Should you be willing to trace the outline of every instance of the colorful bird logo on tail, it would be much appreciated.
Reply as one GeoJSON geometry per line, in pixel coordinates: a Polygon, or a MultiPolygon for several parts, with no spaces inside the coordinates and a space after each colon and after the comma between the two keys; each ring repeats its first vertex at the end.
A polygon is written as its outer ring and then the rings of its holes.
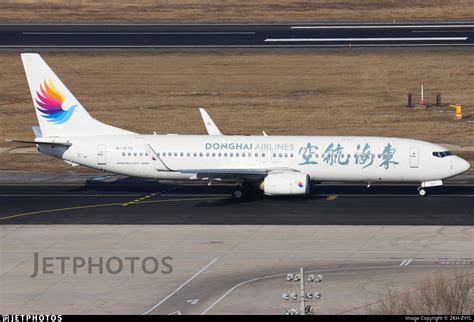
{"type": "Polygon", "coordinates": [[[60,124],[64,123],[69,120],[73,113],[76,105],[72,106],[67,110],[62,109],[62,104],[64,103],[65,99],[64,95],[56,88],[50,78],[47,83],[46,79],[42,85],[40,83],[40,89],[36,91],[37,96],[36,103],[40,106],[36,106],[36,109],[41,113],[43,118],[47,119],[48,121],[56,124],[60,124]]]}

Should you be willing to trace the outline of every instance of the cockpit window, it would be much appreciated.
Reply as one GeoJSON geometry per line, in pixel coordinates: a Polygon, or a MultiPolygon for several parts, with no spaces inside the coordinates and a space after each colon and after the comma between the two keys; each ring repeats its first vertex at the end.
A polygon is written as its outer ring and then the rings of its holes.
{"type": "Polygon", "coordinates": [[[454,154],[450,151],[443,151],[441,152],[433,152],[432,155],[436,157],[443,158],[447,156],[453,155],[454,154]]]}

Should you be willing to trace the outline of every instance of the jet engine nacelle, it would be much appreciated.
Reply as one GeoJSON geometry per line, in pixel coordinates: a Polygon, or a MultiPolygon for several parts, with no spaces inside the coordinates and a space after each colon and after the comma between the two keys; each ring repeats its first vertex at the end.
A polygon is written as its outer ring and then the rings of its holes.
{"type": "Polygon", "coordinates": [[[301,195],[309,193],[309,177],[307,174],[299,172],[283,172],[281,173],[270,173],[264,180],[260,188],[263,190],[266,195],[301,195]]]}

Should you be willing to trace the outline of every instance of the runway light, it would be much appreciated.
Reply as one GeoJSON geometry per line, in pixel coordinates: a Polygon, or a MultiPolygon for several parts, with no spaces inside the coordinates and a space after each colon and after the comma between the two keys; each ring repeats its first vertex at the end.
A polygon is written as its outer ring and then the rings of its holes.
{"type": "Polygon", "coordinates": [[[295,276],[291,273],[287,274],[287,279],[286,277],[287,281],[292,281],[294,277],[295,276]]]}
{"type": "Polygon", "coordinates": [[[282,297],[284,300],[289,300],[290,298],[289,294],[288,293],[284,293],[283,292],[282,297]]]}

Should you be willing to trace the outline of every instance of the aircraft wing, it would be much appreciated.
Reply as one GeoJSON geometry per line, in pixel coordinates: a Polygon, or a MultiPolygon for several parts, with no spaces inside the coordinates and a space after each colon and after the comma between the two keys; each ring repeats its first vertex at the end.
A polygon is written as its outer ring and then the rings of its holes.
{"type": "Polygon", "coordinates": [[[195,179],[233,179],[237,180],[242,179],[258,179],[266,177],[269,173],[282,172],[298,172],[300,171],[290,168],[234,168],[232,169],[174,169],[174,171],[182,173],[186,173],[195,174],[195,179]]]}
{"type": "Polygon", "coordinates": [[[204,108],[199,108],[203,121],[206,127],[206,129],[209,135],[223,135],[215,123],[204,108]]]}

